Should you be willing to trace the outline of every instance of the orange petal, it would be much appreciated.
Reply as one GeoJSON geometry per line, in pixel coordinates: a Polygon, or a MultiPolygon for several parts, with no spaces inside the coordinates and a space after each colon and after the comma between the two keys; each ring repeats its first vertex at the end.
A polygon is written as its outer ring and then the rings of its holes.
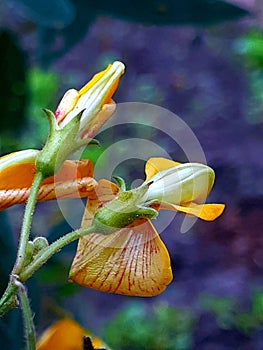
{"type": "MultiPolygon", "coordinates": [[[[52,200],[62,198],[86,197],[91,190],[91,186],[95,186],[93,178],[93,163],[89,160],[81,160],[79,161],[65,161],[59,172],[55,175],[44,180],[40,188],[38,199],[40,201],[52,200]]],[[[14,164],[5,168],[1,169],[0,178],[0,210],[5,209],[12,205],[26,202],[28,198],[30,190],[36,171],[34,161],[31,162],[14,164]]]]}
{"type": "Polygon", "coordinates": [[[79,99],[80,96],[77,90],[73,89],[71,89],[67,91],[62,98],[54,114],[56,119],[59,125],[61,122],[70,111],[72,111],[76,104],[79,99]]]}
{"type": "Polygon", "coordinates": [[[192,215],[207,221],[212,221],[214,220],[221,215],[226,205],[222,204],[198,204],[192,203],[184,205],[186,206],[180,205],[176,205],[168,203],[162,203],[159,209],[177,211],[182,212],[189,215],[192,215]]]}
{"type": "MultiPolygon", "coordinates": [[[[53,183],[49,183],[41,186],[39,192],[37,199],[40,202],[52,200],[56,200],[68,198],[83,198],[87,197],[92,194],[97,183],[92,177],[88,177],[78,179],[60,182],[53,183]]],[[[29,196],[30,188],[26,188],[22,189],[0,190],[0,211],[16,204],[21,204],[26,202],[29,196]]]]}
{"type": "MultiPolygon", "coordinates": [[[[161,293],[172,280],[172,275],[169,255],[162,241],[150,221],[140,219],[131,225],[108,236],[95,233],[81,238],[79,241],[77,252],[70,271],[70,280],[84,286],[102,291],[128,295],[141,296],[152,296],[161,293]]],[[[93,194],[89,196],[85,212],[82,223],[82,227],[89,227],[92,222],[94,213],[98,207],[104,205],[109,201],[114,199],[119,190],[117,186],[109,181],[105,180],[100,180],[93,194]]]]}
{"type": "Polygon", "coordinates": [[[150,158],[147,162],[145,166],[146,180],[144,181],[149,181],[154,175],[161,171],[175,166],[180,165],[180,163],[168,159],[162,158],[150,158]]]}
{"type": "Polygon", "coordinates": [[[0,158],[0,190],[4,189],[21,188],[31,186],[33,178],[35,174],[35,165],[34,165],[36,157],[39,152],[38,150],[26,150],[12,153],[0,158]]]}
{"type": "Polygon", "coordinates": [[[90,121],[89,126],[87,130],[84,130],[83,135],[82,133],[81,138],[92,138],[101,128],[111,116],[114,112],[116,108],[116,103],[112,100],[110,100],[110,102],[104,105],[94,118],[90,121]]]}
{"type": "Polygon", "coordinates": [[[74,321],[70,319],[62,319],[56,323],[46,330],[40,338],[37,343],[37,350],[83,350],[83,338],[86,332],[79,324],[74,321]]]}
{"type": "Polygon", "coordinates": [[[50,177],[44,180],[43,183],[44,184],[62,181],[67,181],[85,177],[93,177],[93,164],[90,160],[86,159],[82,159],[84,160],[66,160],[63,165],[59,171],[54,177],[50,177]]]}
{"type": "Polygon", "coordinates": [[[166,248],[160,238],[150,221],[140,219],[131,225],[108,236],[95,233],[81,238],[78,245],[77,253],[74,259],[70,272],[70,280],[84,286],[106,292],[135,296],[153,296],[161,293],[172,280],[172,274],[169,255],[166,248]]]}
{"type": "Polygon", "coordinates": [[[105,74],[109,71],[112,66],[112,64],[109,64],[107,68],[104,70],[94,75],[92,79],[83,87],[79,90],[79,94],[80,96],[84,94],[94,86],[105,74]]]}

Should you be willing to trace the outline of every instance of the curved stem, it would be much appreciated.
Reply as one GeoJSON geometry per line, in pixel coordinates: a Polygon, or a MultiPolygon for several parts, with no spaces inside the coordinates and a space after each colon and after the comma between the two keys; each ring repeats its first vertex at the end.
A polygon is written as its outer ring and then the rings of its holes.
{"type": "Polygon", "coordinates": [[[33,261],[27,266],[24,269],[20,274],[19,277],[22,282],[26,281],[32,274],[36,271],[51,257],[60,250],[66,245],[77,239],[78,239],[83,236],[91,233],[95,231],[93,227],[88,227],[90,228],[81,228],[75,231],[73,231],[61,237],[56,241],[51,244],[47,247],[42,249],[35,257],[33,261]]]}
{"type": "Polygon", "coordinates": [[[19,275],[24,267],[26,255],[26,249],[28,242],[30,231],[32,220],[33,213],[35,208],[38,192],[41,184],[44,178],[43,174],[41,172],[37,172],[34,179],[30,192],[27,204],[25,210],[21,233],[18,250],[16,262],[12,272],[15,275],[19,275]]]}
{"type": "Polygon", "coordinates": [[[36,348],[36,339],[35,328],[33,320],[33,317],[27,293],[26,287],[19,281],[18,276],[13,275],[12,278],[14,281],[14,283],[18,288],[20,302],[20,306],[22,311],[24,322],[25,327],[26,349],[29,350],[35,350],[36,348]]]}

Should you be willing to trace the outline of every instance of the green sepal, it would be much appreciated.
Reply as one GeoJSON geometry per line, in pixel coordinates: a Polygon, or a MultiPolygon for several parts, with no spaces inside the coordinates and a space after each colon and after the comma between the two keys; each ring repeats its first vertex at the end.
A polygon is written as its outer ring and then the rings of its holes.
{"type": "Polygon", "coordinates": [[[95,228],[94,232],[103,234],[107,235],[117,231],[130,225],[135,221],[139,219],[150,219],[154,218],[158,215],[158,211],[150,207],[142,206],[140,200],[148,189],[148,185],[144,185],[134,190],[120,192],[115,199],[108,203],[103,207],[98,210],[95,214],[91,225],[95,228]]]}
{"type": "Polygon", "coordinates": [[[117,185],[119,188],[121,192],[126,191],[126,184],[123,178],[122,178],[118,176],[113,176],[113,179],[116,181],[117,185]]]}
{"type": "Polygon", "coordinates": [[[80,121],[83,111],[82,111],[67,124],[62,128],[60,129],[57,123],[56,119],[54,115],[50,110],[44,109],[44,112],[49,122],[50,128],[49,134],[45,146],[39,153],[36,158],[36,170],[42,173],[45,179],[46,178],[53,175],[57,171],[58,171],[66,159],[68,159],[70,155],[83,146],[87,145],[90,143],[94,144],[98,144],[97,140],[89,139],[79,139],[79,133],[80,121]]]}

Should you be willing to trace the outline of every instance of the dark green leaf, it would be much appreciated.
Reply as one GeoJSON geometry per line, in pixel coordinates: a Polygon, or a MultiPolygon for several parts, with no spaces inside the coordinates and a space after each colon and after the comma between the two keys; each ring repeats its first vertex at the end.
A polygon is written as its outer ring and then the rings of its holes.
{"type": "Polygon", "coordinates": [[[1,78],[0,91],[1,98],[0,103],[1,116],[0,121],[0,147],[2,148],[2,152],[7,152],[12,151],[16,145],[17,132],[18,134],[20,128],[25,125],[25,112],[27,97],[27,90],[25,76],[25,60],[24,55],[17,44],[13,34],[7,31],[2,31],[0,34],[0,50],[1,54],[0,73],[1,78]]]}

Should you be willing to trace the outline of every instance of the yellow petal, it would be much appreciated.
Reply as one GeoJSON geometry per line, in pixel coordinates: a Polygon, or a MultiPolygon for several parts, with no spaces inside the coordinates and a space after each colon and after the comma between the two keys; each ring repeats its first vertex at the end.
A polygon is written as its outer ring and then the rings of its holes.
{"type": "Polygon", "coordinates": [[[105,74],[105,73],[109,71],[112,66],[112,64],[109,64],[106,69],[94,75],[92,79],[83,87],[79,90],[79,94],[80,96],[84,94],[100,80],[105,74]]]}
{"type": "MultiPolygon", "coordinates": [[[[169,255],[166,248],[160,238],[150,221],[140,219],[131,225],[108,236],[95,233],[81,238],[79,241],[77,252],[70,271],[70,280],[84,286],[106,292],[137,296],[152,296],[161,293],[172,280],[172,274],[169,255]]],[[[99,185],[94,192],[94,195],[89,197],[82,223],[82,227],[89,227],[92,222],[94,213],[99,206],[104,205],[115,197],[118,191],[117,186],[106,180],[100,180],[99,185]]]]}
{"type": "Polygon", "coordinates": [[[135,296],[154,296],[163,292],[172,279],[172,275],[169,255],[166,248],[160,238],[150,221],[140,219],[136,221],[131,225],[108,236],[95,233],[84,237],[79,240],[78,250],[72,265],[70,273],[70,280],[84,286],[106,292],[135,296]]]}
{"type": "Polygon", "coordinates": [[[180,163],[168,159],[162,158],[150,158],[147,162],[145,166],[146,180],[145,179],[146,183],[148,181],[155,175],[159,172],[166,169],[179,165],[180,165],[180,163]]]}
{"type": "MultiPolygon", "coordinates": [[[[44,180],[40,188],[38,199],[40,201],[52,200],[62,198],[86,197],[91,190],[91,186],[95,186],[93,178],[93,166],[91,160],[82,160],[80,161],[65,161],[65,162],[59,172],[55,175],[44,180]]],[[[34,160],[30,162],[11,164],[12,165],[6,163],[6,166],[2,166],[0,174],[0,210],[5,209],[12,205],[26,202],[28,198],[31,186],[36,172],[34,160]]]]}
{"type": "MultiPolygon", "coordinates": [[[[104,70],[94,75],[94,76],[83,88],[79,90],[79,94],[80,96],[83,95],[95,85],[111,68],[113,64],[109,64],[107,68],[104,70]]],[[[118,86],[120,78],[120,77],[117,79],[116,79],[107,91],[107,92],[105,95],[101,105],[109,103],[118,86]]]]}
{"type": "Polygon", "coordinates": [[[74,321],[70,319],[62,319],[56,323],[46,330],[40,338],[37,343],[37,350],[83,350],[83,338],[86,332],[79,324],[74,321]]]}
{"type": "Polygon", "coordinates": [[[176,205],[168,203],[162,203],[159,209],[169,210],[182,212],[189,215],[192,215],[207,221],[212,221],[214,220],[221,215],[226,205],[222,204],[197,204],[193,203],[182,205],[176,205]]]}

